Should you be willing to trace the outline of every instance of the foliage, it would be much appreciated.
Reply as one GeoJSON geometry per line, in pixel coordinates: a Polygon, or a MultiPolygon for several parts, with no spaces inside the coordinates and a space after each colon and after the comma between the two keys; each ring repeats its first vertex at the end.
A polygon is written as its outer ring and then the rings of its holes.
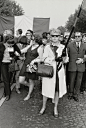
{"type": "MultiPolygon", "coordinates": [[[[81,31],[82,33],[86,32],[86,10],[81,10],[81,12],[78,20],[76,24],[74,32],[75,31],[81,31]]],[[[75,9],[75,13],[70,15],[67,22],[65,26],[70,32],[73,26],[78,13],[80,8],[80,5],[76,11],[75,9]]]]}
{"type": "Polygon", "coordinates": [[[10,0],[0,0],[0,15],[8,16],[12,16],[16,15],[17,16],[25,14],[24,13],[24,12],[21,6],[14,1],[10,0]]]}
{"type": "Polygon", "coordinates": [[[65,27],[61,26],[60,26],[56,29],[59,29],[64,36],[64,32],[66,32],[67,31],[65,27]]]}

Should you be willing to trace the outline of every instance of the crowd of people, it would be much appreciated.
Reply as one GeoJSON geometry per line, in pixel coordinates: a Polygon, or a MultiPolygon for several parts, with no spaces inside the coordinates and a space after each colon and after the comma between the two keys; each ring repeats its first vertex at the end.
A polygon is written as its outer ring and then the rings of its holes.
{"type": "Polygon", "coordinates": [[[1,83],[3,78],[4,88],[3,98],[4,97],[6,97],[7,102],[11,97],[11,80],[13,75],[15,79],[15,85],[16,91],[19,95],[21,93],[20,90],[21,86],[19,85],[23,84],[29,88],[27,96],[23,100],[26,101],[30,98],[35,85],[35,80],[40,80],[42,83],[42,88],[43,102],[42,107],[39,113],[39,115],[40,115],[44,114],[46,107],[47,99],[50,98],[52,99],[52,103],[54,103],[54,107],[53,112],[54,110],[54,115],[57,119],[58,115],[58,106],[59,98],[63,97],[67,92],[68,94],[68,99],[70,100],[74,99],[77,103],[79,101],[79,97],[78,97],[80,93],[85,93],[86,91],[86,78],[85,80],[86,72],[86,64],[85,66],[86,58],[86,33],[82,34],[81,32],[76,32],[74,33],[74,37],[69,40],[67,47],[65,47],[70,33],[68,32],[67,31],[66,35],[62,35],[61,31],[58,29],[54,29],[54,28],[47,32],[43,32],[41,36],[36,34],[31,30],[27,30],[25,35],[22,35],[22,29],[18,29],[16,33],[16,37],[13,36],[13,32],[10,30],[6,31],[1,35],[0,36],[0,81],[1,83]],[[46,77],[44,77],[37,75],[36,71],[34,71],[30,68],[35,64],[39,64],[37,63],[42,63],[46,65],[51,65],[53,68],[54,73],[52,78],[46,77]],[[13,72],[10,68],[13,63],[15,67],[14,71],[13,72]],[[65,48],[65,53],[63,56],[63,52],[65,48]],[[27,71],[28,66],[29,70],[27,71]],[[2,75],[2,80],[1,78],[2,75]]]}

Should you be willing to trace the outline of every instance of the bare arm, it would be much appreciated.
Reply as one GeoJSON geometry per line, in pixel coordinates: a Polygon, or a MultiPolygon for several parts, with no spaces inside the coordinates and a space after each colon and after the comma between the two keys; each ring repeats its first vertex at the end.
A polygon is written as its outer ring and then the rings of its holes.
{"type": "Polygon", "coordinates": [[[21,53],[26,53],[27,51],[31,46],[32,45],[29,45],[27,46],[21,50],[21,53]]]}
{"type": "Polygon", "coordinates": [[[38,57],[33,60],[32,60],[31,64],[35,63],[36,62],[41,62],[42,61],[43,53],[43,48],[40,46],[37,51],[38,53],[38,57]]]}

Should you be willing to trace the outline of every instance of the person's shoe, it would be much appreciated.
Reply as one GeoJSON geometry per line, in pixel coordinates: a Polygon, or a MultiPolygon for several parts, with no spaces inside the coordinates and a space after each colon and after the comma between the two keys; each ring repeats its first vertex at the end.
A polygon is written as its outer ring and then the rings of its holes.
{"type": "Polygon", "coordinates": [[[86,94],[86,91],[84,91],[83,94],[86,94]]]}
{"type": "Polygon", "coordinates": [[[84,94],[84,91],[80,91],[80,94],[84,94]]]}
{"type": "Polygon", "coordinates": [[[26,101],[30,99],[30,95],[27,95],[24,99],[24,101],[26,101]]]}
{"type": "Polygon", "coordinates": [[[73,97],[73,98],[76,102],[80,102],[79,101],[78,97],[73,97]]]}
{"type": "Polygon", "coordinates": [[[10,97],[8,94],[6,97],[6,101],[7,101],[11,98],[10,97]]]}
{"type": "Polygon", "coordinates": [[[68,96],[69,101],[70,100],[73,99],[73,96],[68,96]]]}
{"type": "Polygon", "coordinates": [[[54,117],[57,118],[58,118],[58,113],[55,114],[54,112],[54,117]]]}
{"type": "Polygon", "coordinates": [[[4,97],[2,98],[6,97],[5,93],[3,93],[2,97],[4,97]]]}
{"type": "Polygon", "coordinates": [[[2,83],[2,80],[0,80],[0,83],[2,83]]]}
{"type": "Polygon", "coordinates": [[[16,91],[19,95],[21,93],[19,89],[17,88],[16,87],[16,91]]]}
{"type": "Polygon", "coordinates": [[[55,118],[58,118],[58,111],[56,110],[55,109],[53,114],[55,118]]]}
{"type": "Polygon", "coordinates": [[[45,112],[45,108],[42,108],[39,113],[38,115],[40,116],[44,114],[45,112]]]}

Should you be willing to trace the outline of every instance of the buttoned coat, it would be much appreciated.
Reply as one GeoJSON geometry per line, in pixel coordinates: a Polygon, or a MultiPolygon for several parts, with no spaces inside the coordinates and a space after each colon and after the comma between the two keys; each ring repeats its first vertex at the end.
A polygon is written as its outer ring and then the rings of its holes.
{"type": "Polygon", "coordinates": [[[77,64],[76,61],[77,60],[79,59],[77,58],[81,58],[85,61],[84,62],[86,61],[86,55],[85,57],[86,51],[86,44],[81,42],[81,44],[79,50],[78,49],[76,45],[76,44],[75,40],[74,42],[70,42],[72,43],[68,44],[67,50],[68,49],[69,62],[68,67],[68,71],[75,71],[84,72],[85,70],[85,63],[84,63],[77,64]]]}

